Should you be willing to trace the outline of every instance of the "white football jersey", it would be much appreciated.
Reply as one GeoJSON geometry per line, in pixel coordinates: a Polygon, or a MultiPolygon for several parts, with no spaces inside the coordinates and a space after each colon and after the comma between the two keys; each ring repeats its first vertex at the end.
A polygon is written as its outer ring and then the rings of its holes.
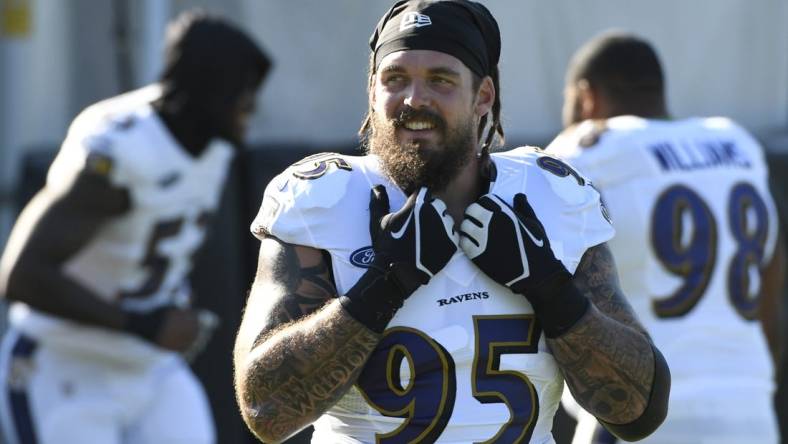
{"type": "Polygon", "coordinates": [[[777,229],[776,209],[768,188],[768,172],[761,147],[747,132],[726,118],[695,118],[675,121],[647,120],[627,115],[602,121],[587,121],[558,137],[546,150],[565,159],[590,178],[601,193],[618,234],[609,244],[616,260],[623,291],[668,362],[673,377],[668,418],[654,436],[671,432],[655,442],[682,442],[688,436],[719,436],[714,442],[772,442],[774,422],[770,406],[773,383],[772,365],[768,348],[756,317],[759,291],[759,268],[769,262],[775,245],[777,229]],[[755,429],[764,429],[763,435],[753,435],[755,429]]]}
{"type": "MultiPolygon", "coordinates": [[[[490,280],[459,249],[447,266],[406,300],[404,306],[397,312],[355,386],[350,392],[315,423],[314,443],[370,443],[386,438],[394,442],[470,443],[498,439],[507,442],[551,443],[552,418],[560,399],[563,381],[527,300],[490,280]]],[[[321,154],[302,160],[275,178],[267,187],[260,213],[251,228],[256,235],[270,234],[286,242],[326,250],[331,255],[335,284],[340,295],[349,290],[366,270],[373,257],[369,229],[369,189],[378,184],[386,185],[392,212],[402,207],[407,196],[381,173],[378,158],[321,154]]],[[[598,193],[564,163],[528,147],[492,155],[496,173],[489,190],[510,203],[516,193],[524,192],[544,226],[555,255],[573,273],[586,249],[608,240],[614,232],[603,216],[598,193]]]]}
{"type": "MultiPolygon", "coordinates": [[[[203,241],[208,218],[217,209],[233,151],[226,143],[215,141],[198,157],[194,157],[178,144],[149,103],[159,95],[158,87],[152,86],[101,102],[88,108],[75,119],[48,173],[46,187],[49,193],[60,193],[87,167],[104,172],[114,186],[128,190],[130,210],[108,221],[90,242],[64,264],[63,272],[107,301],[119,304],[130,311],[146,312],[166,304],[187,305],[191,296],[186,277],[192,266],[192,256],[203,241]]],[[[84,326],[38,312],[17,302],[12,309],[11,321],[24,332],[44,342],[57,342],[64,346],[80,346],[100,353],[139,358],[133,351],[156,354],[158,349],[129,334],[84,326]],[[97,340],[92,337],[98,334],[103,339],[97,340]]]]}

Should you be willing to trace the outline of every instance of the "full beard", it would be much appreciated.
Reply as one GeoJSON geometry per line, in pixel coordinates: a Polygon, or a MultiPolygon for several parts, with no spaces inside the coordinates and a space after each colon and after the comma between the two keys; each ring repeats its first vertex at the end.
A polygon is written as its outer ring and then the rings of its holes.
{"type": "Polygon", "coordinates": [[[449,129],[439,116],[431,116],[442,135],[441,140],[436,146],[427,146],[428,142],[416,139],[412,142],[403,144],[397,139],[395,131],[401,125],[402,118],[388,121],[374,114],[371,120],[371,131],[366,142],[366,151],[379,157],[384,174],[408,194],[423,186],[427,187],[434,192],[444,190],[451,181],[472,158],[475,151],[473,124],[469,121],[464,125],[449,129]]]}

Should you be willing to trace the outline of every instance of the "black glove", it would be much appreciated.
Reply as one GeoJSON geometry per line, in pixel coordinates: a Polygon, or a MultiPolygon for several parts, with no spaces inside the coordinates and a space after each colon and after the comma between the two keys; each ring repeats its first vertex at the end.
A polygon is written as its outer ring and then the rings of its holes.
{"type": "Polygon", "coordinates": [[[466,209],[465,216],[460,228],[460,246],[469,258],[488,276],[497,282],[526,297],[540,316],[545,331],[555,333],[554,326],[563,332],[577,321],[588,308],[588,300],[576,290],[571,282],[572,276],[560,260],[555,257],[543,226],[538,219],[524,194],[519,193],[514,196],[514,206],[510,205],[494,194],[484,195],[466,209]],[[557,320],[552,315],[559,315],[557,320]]]}
{"type": "Polygon", "coordinates": [[[406,298],[427,282],[446,265],[457,250],[458,236],[453,227],[454,221],[446,210],[446,205],[440,200],[431,196],[429,191],[424,187],[410,196],[403,207],[395,213],[389,213],[389,202],[385,187],[378,185],[372,188],[370,198],[370,235],[375,256],[368,270],[340,301],[350,314],[373,331],[382,332],[406,298]]]}

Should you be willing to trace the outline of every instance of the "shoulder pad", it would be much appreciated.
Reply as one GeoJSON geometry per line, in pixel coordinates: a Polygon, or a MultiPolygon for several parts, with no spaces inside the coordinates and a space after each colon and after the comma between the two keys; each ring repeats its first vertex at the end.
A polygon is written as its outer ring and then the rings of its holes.
{"type": "Polygon", "coordinates": [[[590,198],[589,193],[596,194],[596,190],[591,187],[588,179],[587,179],[565,160],[544,153],[537,158],[535,163],[538,167],[555,194],[564,201],[570,204],[576,205],[586,201],[590,198]]]}
{"type": "Polygon", "coordinates": [[[575,125],[571,126],[563,131],[549,144],[545,150],[553,154],[568,156],[575,156],[580,151],[596,146],[604,134],[610,129],[607,120],[587,120],[575,125]]]}
{"type": "Polygon", "coordinates": [[[273,235],[285,241],[307,245],[308,243],[298,241],[296,232],[305,230],[315,224],[330,220],[329,213],[343,198],[347,192],[352,176],[353,166],[346,157],[335,153],[320,153],[306,158],[293,164],[271,181],[266,188],[261,207],[251,227],[251,231],[256,236],[273,235]]]}
{"type": "Polygon", "coordinates": [[[585,177],[566,161],[532,148],[525,147],[506,152],[504,156],[495,155],[494,159],[498,167],[498,178],[490,191],[510,203],[517,193],[525,193],[540,221],[544,226],[555,254],[572,273],[585,252],[590,247],[609,240],[614,232],[598,192],[585,177]]]}
{"type": "MultiPolygon", "coordinates": [[[[554,194],[568,204],[578,204],[587,200],[590,187],[585,186],[590,182],[567,161],[534,147],[524,146],[502,153],[495,153],[495,157],[498,168],[498,176],[497,181],[507,181],[517,184],[525,183],[530,175],[537,173],[542,176],[549,185],[554,194]]],[[[597,193],[592,188],[590,193],[597,193]]]]}
{"type": "Polygon", "coordinates": [[[288,169],[295,178],[306,180],[313,180],[322,177],[328,173],[332,173],[338,170],[352,171],[353,169],[349,162],[341,154],[335,153],[319,153],[307,157],[291,165],[288,169]]]}

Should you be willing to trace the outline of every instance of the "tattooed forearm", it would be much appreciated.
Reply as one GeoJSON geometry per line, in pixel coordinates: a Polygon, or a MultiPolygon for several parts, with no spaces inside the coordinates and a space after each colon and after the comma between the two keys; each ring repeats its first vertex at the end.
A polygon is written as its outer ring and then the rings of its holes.
{"type": "Polygon", "coordinates": [[[346,314],[336,301],[303,321],[292,324],[265,340],[251,355],[246,368],[246,377],[242,382],[241,397],[244,416],[252,429],[266,442],[282,440],[314,421],[341,398],[355,382],[365,362],[379,341],[379,336],[371,332],[346,314]]]}
{"type": "Polygon", "coordinates": [[[622,424],[630,422],[638,418],[643,411],[648,401],[654,372],[654,359],[651,347],[647,339],[639,332],[607,317],[592,306],[589,311],[573,329],[558,338],[548,340],[548,344],[560,366],[569,387],[578,403],[599,418],[607,422],[622,424]]]}
{"type": "Polygon", "coordinates": [[[612,254],[606,245],[602,244],[589,249],[583,257],[575,273],[573,281],[575,287],[599,309],[604,314],[647,335],[646,331],[640,323],[630,305],[621,291],[615,264],[612,254]]]}
{"type": "Polygon", "coordinates": [[[341,398],[355,382],[364,364],[379,340],[379,336],[364,327],[344,312],[336,297],[327,261],[318,250],[285,244],[273,239],[265,239],[261,247],[260,262],[236,344],[235,356],[236,378],[236,394],[244,419],[255,434],[266,442],[279,442],[311,423],[341,398]]]}
{"type": "Polygon", "coordinates": [[[620,291],[612,257],[604,244],[590,249],[583,258],[575,274],[574,284],[593,303],[586,315],[567,333],[557,338],[548,339],[548,344],[564,375],[566,382],[578,403],[603,421],[616,424],[625,424],[637,419],[643,411],[649,399],[654,373],[654,357],[649,338],[620,291]]]}

